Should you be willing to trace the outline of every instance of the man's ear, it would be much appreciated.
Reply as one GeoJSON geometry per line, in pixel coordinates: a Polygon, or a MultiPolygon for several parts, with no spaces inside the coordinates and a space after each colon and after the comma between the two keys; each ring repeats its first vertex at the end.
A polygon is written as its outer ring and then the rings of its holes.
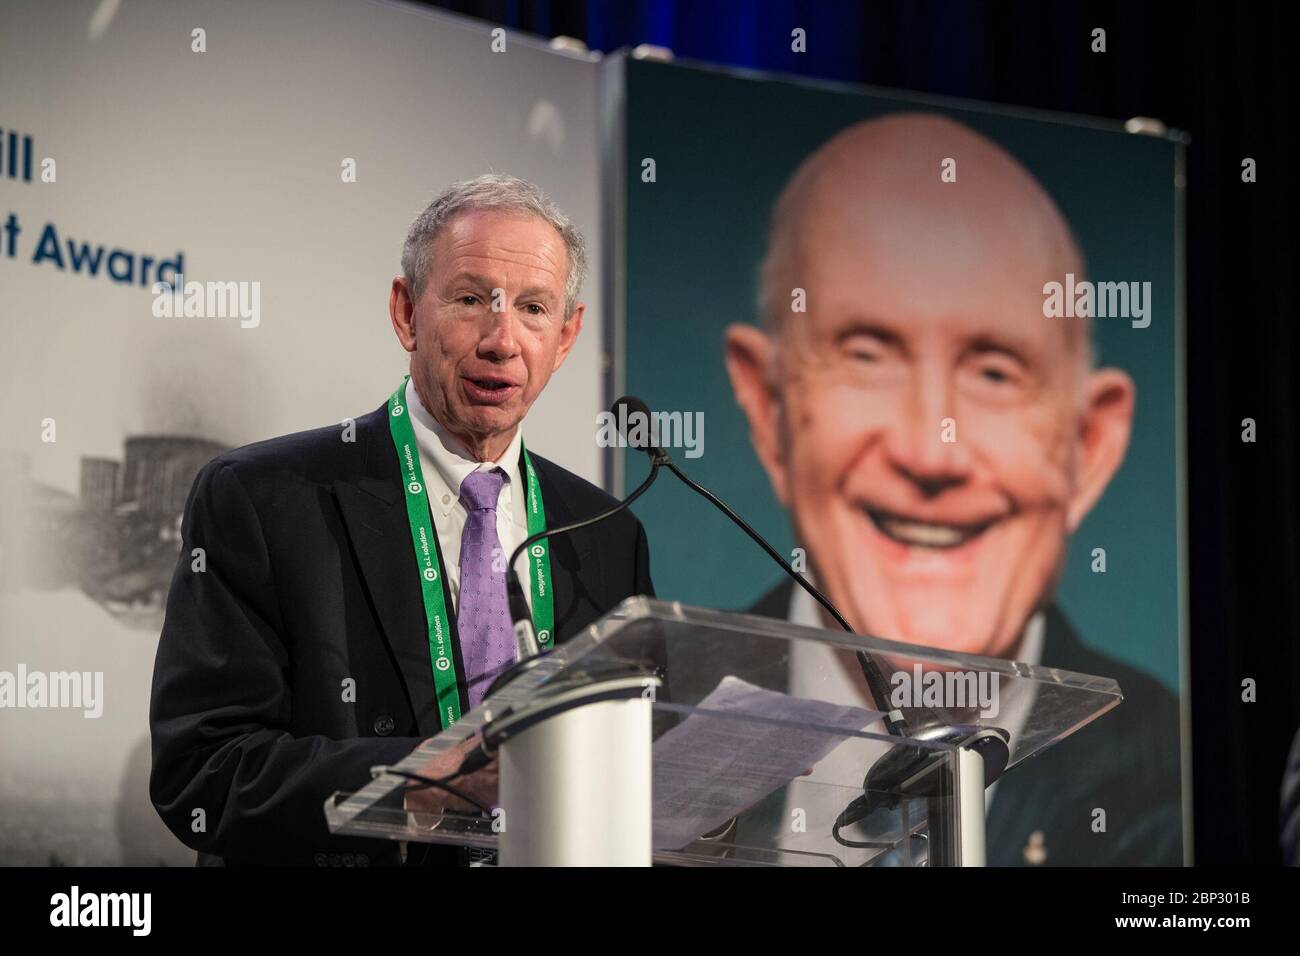
{"type": "Polygon", "coordinates": [[[1124,460],[1130,437],[1135,404],[1135,385],[1132,379],[1121,370],[1109,368],[1090,372],[1085,385],[1084,407],[1079,425],[1078,440],[1077,478],[1067,516],[1069,533],[1073,534],[1103,493],[1124,460]]]}
{"type": "Polygon", "coordinates": [[[414,304],[410,294],[410,290],[403,276],[398,276],[393,279],[390,291],[390,318],[401,345],[407,352],[414,352],[416,348],[416,335],[415,331],[414,304]]]}
{"type": "Polygon", "coordinates": [[[787,479],[780,434],[780,398],[770,383],[768,371],[774,345],[768,335],[756,327],[746,324],[732,324],[725,331],[725,361],[736,401],[748,419],[751,442],[768,475],[774,491],[781,503],[788,506],[787,479]]]}
{"type": "Polygon", "coordinates": [[[585,303],[579,302],[575,307],[574,311],[562,325],[560,341],[552,371],[558,370],[572,348],[582,328],[582,321],[585,309],[585,303]]]}

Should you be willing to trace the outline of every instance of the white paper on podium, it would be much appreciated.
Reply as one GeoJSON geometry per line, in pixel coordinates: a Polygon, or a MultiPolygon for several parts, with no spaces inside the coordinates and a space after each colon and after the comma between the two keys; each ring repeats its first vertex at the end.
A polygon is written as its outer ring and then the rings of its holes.
{"type": "Polygon", "coordinates": [[[761,718],[765,721],[741,720],[694,713],[655,741],[653,763],[653,843],[655,849],[679,849],[718,827],[812,767],[845,739],[843,732],[860,732],[881,717],[877,712],[857,707],[804,699],[761,688],[729,675],[697,706],[705,709],[761,718]],[[811,723],[827,729],[800,728],[796,723],[811,723]]]}

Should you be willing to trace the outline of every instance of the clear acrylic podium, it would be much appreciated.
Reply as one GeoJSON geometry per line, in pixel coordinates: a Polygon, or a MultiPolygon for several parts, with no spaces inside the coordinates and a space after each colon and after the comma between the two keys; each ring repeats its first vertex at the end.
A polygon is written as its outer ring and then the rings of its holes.
{"type": "Polygon", "coordinates": [[[984,790],[1016,765],[1078,730],[1122,701],[1118,685],[1110,679],[933,649],[638,597],[629,599],[585,631],[530,664],[451,728],[426,741],[394,768],[417,774],[432,757],[481,731],[500,748],[500,798],[494,816],[406,812],[402,798],[408,779],[382,772],[358,792],[332,794],[323,808],[332,833],[494,850],[503,865],[626,865],[935,866],[984,864],[984,790]],[[890,700],[876,703],[867,692],[858,655],[866,655],[890,683],[890,700]],[[886,727],[885,710],[902,714],[906,731],[886,727]]]}

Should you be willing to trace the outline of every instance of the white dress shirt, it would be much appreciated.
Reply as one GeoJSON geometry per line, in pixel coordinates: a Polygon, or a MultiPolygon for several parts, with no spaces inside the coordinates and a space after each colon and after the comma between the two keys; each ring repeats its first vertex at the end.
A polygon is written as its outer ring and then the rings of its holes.
{"type": "MultiPolygon", "coordinates": [[[[444,565],[444,572],[454,609],[458,609],[459,594],[461,537],[469,514],[460,499],[460,484],[474,471],[501,468],[506,476],[497,503],[497,534],[505,556],[527,538],[526,487],[519,464],[522,436],[518,427],[505,453],[495,461],[479,462],[469,456],[467,449],[422,406],[412,381],[407,381],[405,397],[418,446],[422,471],[444,565]]],[[[532,593],[527,574],[527,554],[520,556],[515,566],[531,611],[532,593]]]]}
{"type": "MultiPolygon", "coordinates": [[[[833,649],[826,645],[800,641],[791,648],[789,693],[793,696],[876,710],[858,685],[845,671],[833,649]]],[[[823,783],[843,787],[862,780],[871,763],[887,752],[893,745],[882,741],[878,744],[859,740],[843,743],[820,761],[806,779],[812,784],[823,783]]],[[[795,802],[806,804],[824,795],[827,805],[815,807],[804,806],[809,821],[832,819],[846,804],[845,793],[802,786],[797,797],[793,790],[787,794],[785,820],[790,821],[795,802]]],[[[1031,616],[1013,660],[1034,665],[1040,662],[1045,628],[1045,615],[1040,611],[1031,616]]],[[[794,586],[788,616],[789,622],[809,627],[825,628],[818,604],[805,590],[794,586]]],[[[799,835],[798,840],[784,840],[790,848],[841,856],[845,851],[828,833],[815,833],[811,830],[799,835]]],[[[1005,707],[997,724],[1010,732],[1013,741],[1018,739],[1033,701],[1032,693],[1018,697],[1015,708],[1005,707]]],[[[868,733],[889,735],[882,718],[861,729],[868,733]]],[[[986,814],[998,786],[996,782],[986,790],[986,814]]]]}

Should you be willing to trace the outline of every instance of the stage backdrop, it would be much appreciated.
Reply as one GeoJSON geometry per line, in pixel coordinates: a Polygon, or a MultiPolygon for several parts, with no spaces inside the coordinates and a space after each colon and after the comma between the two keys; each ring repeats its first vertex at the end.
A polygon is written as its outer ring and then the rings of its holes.
{"type": "MultiPolygon", "coordinates": [[[[754,451],[724,366],[724,328],[735,322],[759,323],[757,281],[774,202],[798,164],[836,133],[860,121],[902,111],[941,113],[986,136],[1017,158],[1054,198],[1080,243],[1090,279],[1150,281],[1152,309],[1144,329],[1123,318],[1093,319],[1098,364],[1120,367],[1136,382],[1136,411],[1126,459],[1104,494],[1072,539],[1056,599],[1086,644],[1154,675],[1175,694],[1180,693],[1182,555],[1181,324],[1179,135],[1132,135],[1123,124],[825,84],[795,82],[756,73],[629,59],[604,65],[613,76],[625,72],[624,85],[611,82],[611,133],[620,148],[610,199],[625,243],[615,254],[625,270],[609,291],[616,359],[609,394],[636,393],[654,409],[704,414],[703,456],[691,459],[684,448],[669,449],[692,475],[731,504],[788,556],[798,543],[754,451]],[[1106,548],[1106,573],[1093,571],[1096,547],[1106,548]]],[[[666,478],[635,506],[650,532],[653,578],[660,594],[706,606],[745,609],[782,578],[778,568],[708,503],[666,478]]],[[[612,485],[631,489],[647,471],[644,456],[622,450],[611,457],[612,485]]],[[[942,263],[935,263],[934,282],[945,282],[942,263]]]]}
{"type": "MultiPolygon", "coordinates": [[[[5,340],[0,396],[5,412],[0,524],[0,671],[103,673],[102,715],[83,718],[81,710],[0,710],[0,864],[192,863],[193,855],[166,833],[148,801],[148,692],[163,602],[177,554],[180,510],[197,468],[223,449],[293,431],[337,423],[380,406],[407,368],[386,310],[406,228],[428,200],[448,183],[489,171],[512,173],[540,184],[591,238],[593,276],[600,276],[595,64],[511,33],[496,52],[488,26],[396,4],[350,0],[201,3],[18,0],[0,5],[0,300],[5,340]],[[150,287],[161,278],[244,283],[246,309],[227,308],[228,317],[156,317],[150,287]]],[[[600,454],[589,433],[568,423],[594,419],[602,389],[600,302],[588,294],[587,330],[529,419],[530,447],[597,481],[600,454]]]]}

